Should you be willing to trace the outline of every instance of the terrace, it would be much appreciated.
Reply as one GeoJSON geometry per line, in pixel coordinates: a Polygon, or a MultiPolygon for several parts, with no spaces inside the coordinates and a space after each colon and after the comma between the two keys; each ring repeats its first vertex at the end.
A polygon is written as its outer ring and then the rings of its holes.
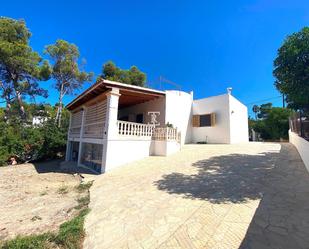
{"type": "MultiPolygon", "coordinates": [[[[166,127],[165,116],[165,92],[139,87],[122,84],[104,80],[99,84],[95,84],[92,88],[81,95],[66,107],[71,111],[70,125],[68,135],[68,147],[66,161],[76,161],[78,165],[89,167],[98,172],[102,172],[102,168],[105,168],[108,163],[106,160],[110,159],[107,153],[119,154],[120,150],[115,148],[117,142],[117,147],[127,146],[135,156],[131,158],[132,160],[151,155],[165,155],[180,148],[180,133],[175,127],[166,127]],[[143,144],[137,143],[137,141],[143,142],[143,144]],[[135,151],[142,151],[139,154],[135,151]],[[110,150],[107,149],[109,143],[110,150]]],[[[119,164],[120,162],[111,161],[110,164],[119,164]]]]}

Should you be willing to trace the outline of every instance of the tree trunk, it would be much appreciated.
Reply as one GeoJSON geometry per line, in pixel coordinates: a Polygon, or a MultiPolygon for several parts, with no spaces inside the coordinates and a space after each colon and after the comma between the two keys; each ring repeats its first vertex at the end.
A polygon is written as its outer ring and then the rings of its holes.
{"type": "Polygon", "coordinates": [[[61,127],[62,115],[62,97],[61,100],[59,102],[59,106],[58,109],[59,111],[58,124],[59,129],[61,127]]]}
{"type": "Polygon", "coordinates": [[[23,104],[21,93],[18,89],[17,91],[19,85],[18,83],[18,79],[17,75],[13,74],[12,76],[13,82],[13,87],[15,91],[16,97],[19,105],[20,111],[20,115],[21,119],[25,120],[26,116],[25,111],[23,104]]]}
{"type": "Polygon", "coordinates": [[[55,119],[55,124],[58,124],[59,116],[59,105],[60,105],[58,100],[58,105],[55,119]]]}
{"type": "Polygon", "coordinates": [[[16,90],[16,96],[19,104],[20,112],[21,119],[23,119],[23,121],[26,117],[25,109],[24,108],[22,99],[21,94],[20,92],[16,90]]]}
{"type": "Polygon", "coordinates": [[[56,123],[58,127],[61,127],[62,113],[62,104],[63,94],[64,88],[64,84],[62,84],[61,87],[59,95],[58,105],[57,112],[55,120],[55,124],[56,123]]]}
{"type": "Polygon", "coordinates": [[[2,90],[3,94],[2,98],[3,97],[5,99],[6,107],[4,113],[5,111],[5,118],[4,116],[5,121],[9,120],[10,113],[11,109],[11,102],[10,95],[7,91],[7,89],[4,85],[3,82],[0,81],[0,86],[2,90]]]}
{"type": "Polygon", "coordinates": [[[10,116],[11,107],[11,103],[9,97],[5,97],[6,101],[5,117],[5,120],[9,120],[10,116]]]}

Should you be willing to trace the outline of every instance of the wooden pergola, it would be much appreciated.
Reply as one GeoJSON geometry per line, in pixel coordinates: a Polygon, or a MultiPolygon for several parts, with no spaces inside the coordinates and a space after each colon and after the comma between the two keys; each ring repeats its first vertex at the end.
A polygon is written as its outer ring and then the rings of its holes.
{"type": "Polygon", "coordinates": [[[130,106],[143,103],[152,100],[165,96],[165,92],[147,88],[120,83],[102,79],[97,82],[91,87],[85,91],[78,97],[71,102],[66,106],[68,110],[72,111],[78,108],[87,103],[91,103],[93,101],[97,101],[98,99],[102,99],[106,98],[106,94],[114,88],[118,88],[121,97],[119,99],[119,109],[130,106]]]}

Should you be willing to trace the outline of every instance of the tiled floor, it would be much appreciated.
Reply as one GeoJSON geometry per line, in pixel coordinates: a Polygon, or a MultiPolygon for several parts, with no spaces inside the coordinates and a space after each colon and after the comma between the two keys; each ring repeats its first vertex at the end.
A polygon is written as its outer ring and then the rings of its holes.
{"type": "Polygon", "coordinates": [[[295,148],[289,144],[259,143],[251,143],[239,145],[185,145],[181,152],[168,157],[151,157],[125,166],[103,175],[97,177],[91,191],[90,213],[86,219],[85,227],[87,235],[84,244],[84,248],[207,248],[215,249],[250,248],[309,248],[309,176],[295,148]]]}

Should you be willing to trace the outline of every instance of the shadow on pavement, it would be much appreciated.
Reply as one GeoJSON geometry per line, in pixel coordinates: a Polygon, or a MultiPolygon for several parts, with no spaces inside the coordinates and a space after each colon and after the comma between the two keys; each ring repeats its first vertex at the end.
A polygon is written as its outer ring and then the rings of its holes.
{"type": "Polygon", "coordinates": [[[197,174],[187,175],[180,173],[173,173],[163,176],[163,178],[154,183],[159,190],[165,191],[171,194],[178,194],[186,198],[205,200],[216,204],[229,202],[236,203],[246,203],[246,200],[261,199],[260,203],[250,224],[240,247],[242,249],[286,249],[309,248],[309,175],[297,151],[293,145],[287,143],[283,143],[280,153],[263,153],[255,155],[241,154],[233,154],[214,157],[196,162],[191,166],[197,168],[197,174]]]}
{"type": "Polygon", "coordinates": [[[293,145],[284,143],[275,167],[272,171],[267,180],[263,196],[247,231],[247,233],[239,249],[268,249],[272,248],[277,249],[309,249],[309,175],[297,151],[293,145]]]}
{"type": "Polygon", "coordinates": [[[245,202],[247,198],[252,199],[260,199],[264,183],[264,177],[273,167],[273,153],[268,153],[266,154],[251,155],[243,154],[233,154],[215,157],[206,160],[202,160],[192,164],[192,167],[196,167],[198,170],[197,174],[189,175],[178,173],[174,173],[166,175],[161,179],[155,183],[159,190],[166,191],[171,194],[180,194],[187,198],[207,200],[213,203],[231,202],[236,203],[245,202]]]}

